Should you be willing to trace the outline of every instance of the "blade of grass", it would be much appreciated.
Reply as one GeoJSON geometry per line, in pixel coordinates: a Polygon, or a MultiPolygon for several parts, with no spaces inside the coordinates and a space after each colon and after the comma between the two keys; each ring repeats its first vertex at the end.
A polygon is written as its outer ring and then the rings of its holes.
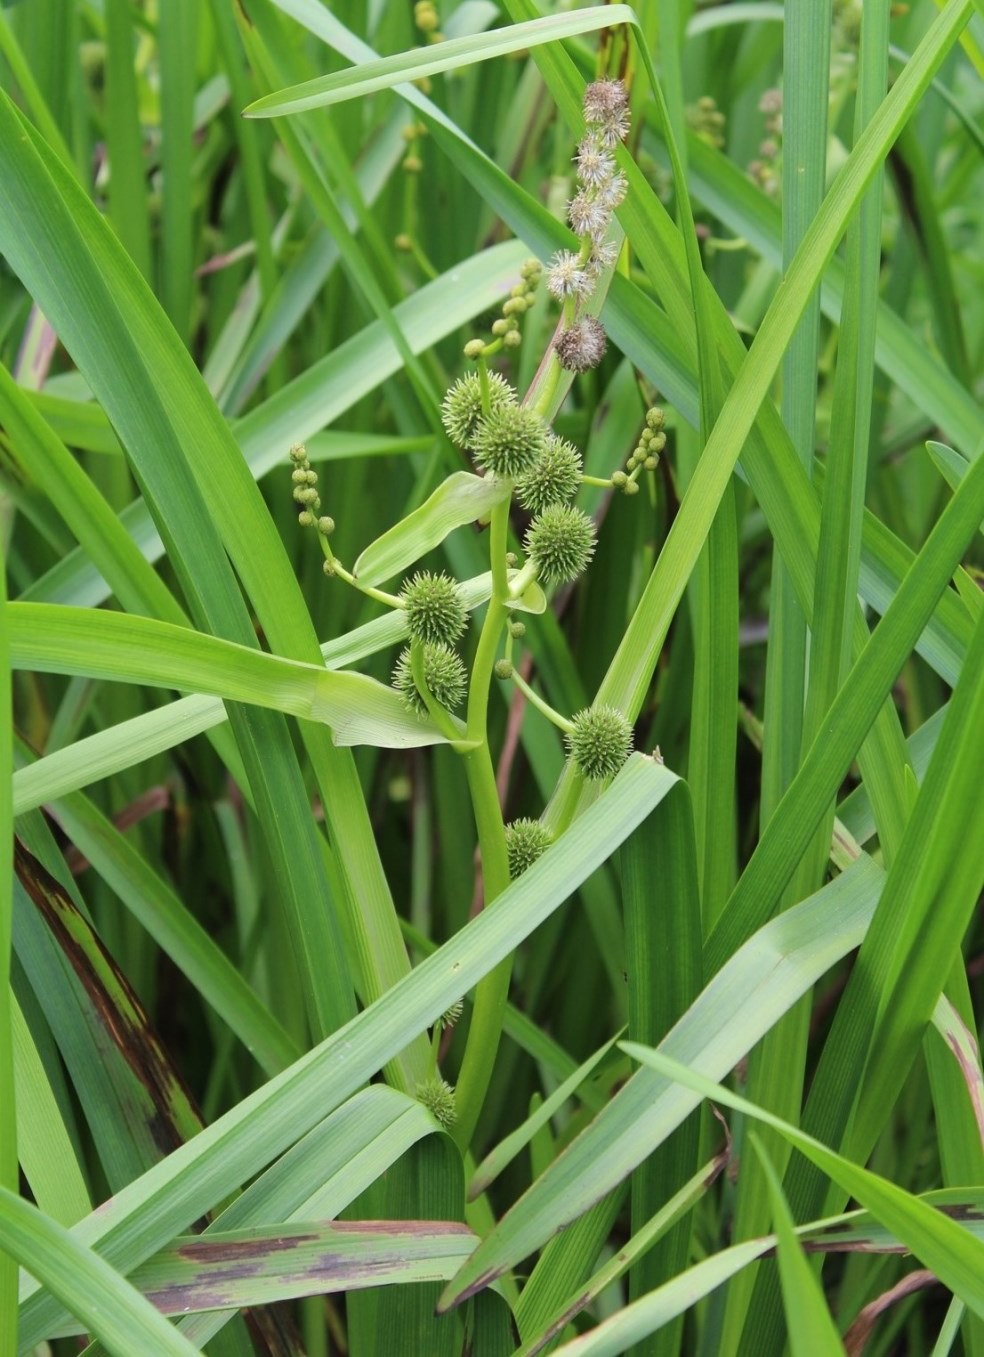
{"type": "MultiPolygon", "coordinates": [[[[13,765],[12,732],[13,713],[7,617],[7,565],[6,557],[0,566],[0,612],[4,618],[0,630],[0,1192],[15,1196],[19,1191],[17,1136],[17,1107],[15,1086],[13,1016],[10,978],[13,918],[13,824],[12,785],[13,765]]],[[[17,1256],[9,1248],[0,1253],[0,1352],[13,1354],[17,1347],[17,1319],[16,1310],[18,1285],[17,1256]]]]}

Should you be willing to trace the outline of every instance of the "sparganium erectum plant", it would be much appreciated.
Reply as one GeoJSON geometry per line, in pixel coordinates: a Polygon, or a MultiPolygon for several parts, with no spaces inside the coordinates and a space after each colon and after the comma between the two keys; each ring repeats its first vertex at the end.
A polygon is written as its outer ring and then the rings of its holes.
{"type": "MultiPolygon", "coordinates": [[[[490,595],[469,670],[460,648],[468,620],[459,583],[447,574],[420,570],[405,580],[397,596],[368,585],[340,563],[329,544],[314,473],[302,447],[292,450],[294,493],[302,526],[318,525],[326,571],[401,614],[410,643],[399,652],[392,683],[417,719],[432,721],[462,754],[477,827],[486,904],[537,861],[564,827],[526,818],[503,825],[486,720],[492,679],[515,684],[534,711],[561,730],[574,777],[600,783],[616,774],[632,748],[632,728],[622,713],[609,706],[589,707],[570,719],[551,707],[520,671],[519,648],[527,627],[518,614],[530,589],[571,586],[588,569],[596,548],[597,524],[575,501],[585,484],[634,495],[642,472],[654,472],[665,439],[663,411],[653,407],[625,464],[604,478],[585,474],[581,450],[550,427],[562,393],[573,379],[600,366],[608,342],[597,309],[621,248],[612,221],[628,187],[614,155],[629,131],[628,93],[622,81],[605,79],[589,84],[582,99],[586,131],[573,158],[578,183],[566,211],[577,247],[560,249],[546,265],[546,290],[562,309],[536,381],[522,397],[497,364],[522,343],[522,321],[536,303],[544,268],[535,259],[525,263],[487,338],[473,336],[463,348],[470,367],[454,380],[443,399],[440,416],[448,439],[495,494],[488,518],[490,595]],[[522,537],[524,560],[510,545],[510,531],[522,537]],[[464,721],[453,715],[466,702],[464,721]]],[[[456,1091],[438,1073],[440,1022],[435,1028],[431,1076],[417,1094],[442,1125],[467,1146],[481,1110],[500,1033],[510,966],[506,961],[478,986],[456,1091]]]]}

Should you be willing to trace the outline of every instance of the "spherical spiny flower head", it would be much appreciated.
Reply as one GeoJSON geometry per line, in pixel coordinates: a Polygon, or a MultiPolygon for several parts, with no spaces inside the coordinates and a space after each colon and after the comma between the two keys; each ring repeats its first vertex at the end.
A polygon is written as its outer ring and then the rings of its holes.
{"type": "Polygon", "coordinates": [[[517,481],[516,492],[520,503],[531,512],[539,513],[551,505],[568,503],[575,497],[581,485],[582,460],[579,452],[572,444],[552,434],[547,437],[546,447],[535,465],[517,481]]]}
{"type": "Polygon", "coordinates": [[[632,747],[632,731],[629,723],[621,712],[608,705],[583,710],[573,718],[573,731],[565,737],[569,753],[577,769],[589,780],[603,780],[615,774],[625,761],[632,747]]]}
{"type": "Polygon", "coordinates": [[[560,301],[570,297],[579,298],[589,294],[592,286],[592,278],[582,265],[579,254],[571,251],[560,251],[553,258],[547,277],[547,286],[550,293],[560,301]]]}
{"type": "MultiPolygon", "coordinates": [[[[457,381],[446,394],[442,406],[442,420],[450,441],[460,448],[470,448],[482,413],[482,386],[478,372],[469,372],[457,381]]],[[[498,373],[490,372],[488,376],[490,411],[495,411],[516,402],[515,393],[511,387],[498,373]]]]}
{"type": "Polygon", "coordinates": [[[539,820],[528,818],[521,818],[506,826],[506,840],[510,877],[514,880],[521,876],[543,854],[553,841],[550,833],[539,820]]]}
{"type": "Polygon", "coordinates": [[[521,475],[535,463],[545,447],[547,430],[541,418],[529,408],[516,405],[505,405],[480,421],[472,445],[478,464],[497,477],[511,479],[521,475]]]}
{"type": "Polygon", "coordinates": [[[459,638],[465,629],[467,616],[456,581],[444,573],[437,575],[430,572],[419,572],[404,583],[400,598],[405,611],[410,637],[426,642],[450,644],[459,638]]]}
{"type": "Polygon", "coordinates": [[[580,373],[595,367],[602,361],[607,345],[606,333],[600,322],[593,316],[585,315],[575,322],[560,334],[554,342],[554,347],[562,367],[569,371],[580,373]]]}
{"type": "MultiPolygon", "coordinates": [[[[463,661],[456,651],[447,645],[425,643],[423,649],[424,677],[429,691],[439,704],[449,710],[454,710],[461,704],[466,688],[466,671],[463,661]]],[[[427,715],[426,703],[416,684],[413,674],[410,648],[406,646],[401,653],[393,673],[393,685],[401,695],[408,709],[419,715],[427,715]]]]}
{"type": "Polygon", "coordinates": [[[548,507],[534,519],[527,532],[525,542],[526,550],[537,566],[539,576],[546,582],[562,583],[574,580],[585,570],[594,552],[595,544],[595,529],[592,520],[578,508],[555,504],[548,507]]]}
{"type": "Polygon", "coordinates": [[[425,1106],[439,1124],[446,1129],[452,1126],[457,1118],[457,1113],[454,1089],[437,1074],[416,1086],[416,1099],[425,1106]]]}

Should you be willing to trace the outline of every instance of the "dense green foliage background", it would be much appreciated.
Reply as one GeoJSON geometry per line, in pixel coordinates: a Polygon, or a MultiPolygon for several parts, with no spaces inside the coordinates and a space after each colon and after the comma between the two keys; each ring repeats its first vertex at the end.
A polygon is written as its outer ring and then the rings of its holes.
{"type": "MultiPolygon", "coordinates": [[[[25,0],[0,8],[0,524],[7,562],[2,651],[0,934],[0,1352],[98,1353],[570,1354],[984,1354],[984,1087],[978,1039],[982,977],[984,646],[982,607],[984,268],[984,10],[978,0],[694,4],[669,0],[578,10],[521,0],[413,6],[341,0],[25,0]],[[610,345],[600,366],[548,385],[559,310],[542,285],[516,345],[490,361],[582,451],[598,551],[578,583],[524,595],[514,680],[492,679],[484,741],[504,818],[542,817],[555,842],[509,886],[491,862],[503,818],[476,794],[475,765],[388,687],[407,628],[402,614],[326,572],[316,529],[299,526],[287,450],[306,444],[338,561],[362,571],[388,590],[419,565],[453,574],[474,617],[461,650],[474,672],[497,535],[477,481],[442,510],[470,461],[444,436],[440,402],[520,280],[522,263],[566,247],[583,87],[601,74],[624,75],[632,95],[617,265],[596,297],[610,345]],[[637,750],[609,784],[585,784],[538,701],[566,717],[598,703],[625,713],[637,750]],[[633,496],[611,489],[655,403],[665,411],[666,447],[633,496]],[[443,1127],[416,1095],[438,1053],[463,1116],[443,1127]],[[439,1018],[464,997],[462,1021],[440,1036],[439,1018]]],[[[515,502],[499,523],[519,553],[529,517],[515,502]]]]}

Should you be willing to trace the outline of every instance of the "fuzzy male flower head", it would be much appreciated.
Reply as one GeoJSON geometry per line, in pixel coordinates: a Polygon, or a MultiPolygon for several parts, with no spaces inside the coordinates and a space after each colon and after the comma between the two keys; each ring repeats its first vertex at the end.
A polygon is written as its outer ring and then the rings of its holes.
{"type": "Polygon", "coordinates": [[[424,642],[449,645],[460,637],[466,626],[467,616],[456,580],[443,573],[439,574],[423,571],[416,574],[405,582],[399,598],[405,612],[410,637],[424,642]]]}
{"type": "Polygon", "coordinates": [[[592,290],[593,278],[582,264],[579,254],[565,249],[554,254],[547,276],[547,287],[552,296],[562,301],[568,298],[580,298],[585,296],[592,290]]]}
{"type": "Polygon", "coordinates": [[[627,137],[629,126],[628,91],[621,80],[599,80],[588,85],[583,96],[583,109],[585,120],[605,147],[612,147],[627,137]]]}
{"type": "Polygon", "coordinates": [[[562,367],[569,371],[580,373],[595,367],[602,361],[607,345],[604,328],[594,316],[585,315],[563,331],[554,341],[554,347],[562,367]]]}
{"type": "MultiPolygon", "coordinates": [[[[442,406],[442,421],[451,442],[460,448],[467,449],[473,447],[473,441],[482,413],[482,386],[478,372],[469,372],[459,379],[446,394],[442,406]]],[[[493,412],[516,402],[516,395],[512,387],[498,373],[490,372],[488,378],[490,412],[493,412]]]]}
{"type": "Polygon", "coordinates": [[[565,737],[570,755],[577,769],[589,780],[603,780],[615,774],[627,758],[632,746],[632,730],[624,715],[615,708],[607,706],[584,709],[573,718],[573,731],[565,737]]]}
{"type": "Polygon", "coordinates": [[[471,445],[478,465],[498,478],[512,479],[521,475],[536,463],[546,444],[547,428],[542,419],[532,410],[525,406],[506,405],[480,420],[471,445]]]}

